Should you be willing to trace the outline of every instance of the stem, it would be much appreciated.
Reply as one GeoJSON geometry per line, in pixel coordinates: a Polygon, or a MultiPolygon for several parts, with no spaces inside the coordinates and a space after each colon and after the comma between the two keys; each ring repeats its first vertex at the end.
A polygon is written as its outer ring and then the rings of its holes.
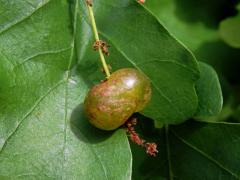
{"type": "MultiPolygon", "coordinates": [[[[88,2],[87,5],[89,13],[90,18],[93,31],[95,38],[96,41],[99,41],[100,40],[99,37],[96,24],[94,15],[92,7],[88,2]]],[[[110,76],[110,72],[108,68],[108,66],[106,62],[102,51],[100,47],[98,50],[101,62],[102,62],[102,65],[106,74],[106,75],[107,80],[110,76]]]]}

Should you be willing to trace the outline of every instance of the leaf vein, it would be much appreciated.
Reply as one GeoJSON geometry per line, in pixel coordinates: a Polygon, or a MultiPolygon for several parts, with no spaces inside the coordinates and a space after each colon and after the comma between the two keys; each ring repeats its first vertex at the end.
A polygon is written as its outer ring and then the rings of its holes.
{"type": "Polygon", "coordinates": [[[193,73],[197,75],[197,72],[190,68],[189,68],[186,66],[182,64],[177,62],[178,61],[170,60],[164,60],[154,59],[156,60],[151,60],[146,62],[138,63],[136,64],[138,65],[142,65],[153,62],[166,63],[172,63],[177,65],[187,70],[192,72],[193,73]]]}
{"type": "Polygon", "coordinates": [[[4,143],[1,148],[0,153],[1,154],[4,150],[6,147],[8,142],[18,130],[20,127],[20,126],[29,115],[31,115],[31,114],[42,101],[54,90],[64,82],[64,81],[61,80],[48,90],[44,95],[40,97],[30,109],[19,122],[17,125],[17,126],[13,132],[7,137],[4,143]]]}
{"type": "Polygon", "coordinates": [[[178,139],[186,145],[194,150],[198,153],[212,162],[218,166],[222,169],[230,174],[237,179],[239,179],[240,177],[236,174],[230,170],[222,164],[209,155],[203,151],[197,148],[197,147],[183,139],[183,138],[177,135],[177,133],[172,130],[171,131],[176,138],[177,136],[177,140],[178,139]]]}
{"type": "Polygon", "coordinates": [[[25,59],[20,63],[15,66],[14,69],[15,69],[21,66],[25,63],[33,59],[34,58],[44,55],[52,54],[56,54],[64,52],[71,49],[73,47],[67,47],[69,48],[65,48],[51,51],[46,51],[35,54],[25,59]]]}
{"type": "Polygon", "coordinates": [[[4,28],[0,31],[0,35],[4,33],[5,32],[6,32],[15,26],[21,23],[22,22],[23,22],[29,18],[40,9],[47,5],[50,1],[51,0],[46,1],[45,3],[43,3],[37,7],[34,11],[29,14],[21,19],[17,21],[12,23],[13,24],[10,24],[4,28]]]}

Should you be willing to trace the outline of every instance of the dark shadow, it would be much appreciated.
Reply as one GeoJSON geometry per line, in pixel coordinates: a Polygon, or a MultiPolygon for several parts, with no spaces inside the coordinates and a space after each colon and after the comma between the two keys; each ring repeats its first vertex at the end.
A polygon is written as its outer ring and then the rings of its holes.
{"type": "Polygon", "coordinates": [[[74,29],[73,31],[74,24],[73,26],[74,22],[74,7],[76,2],[74,1],[76,0],[67,0],[68,4],[68,10],[70,19],[68,28],[71,30],[72,34],[73,34],[74,29]]]}
{"type": "Polygon", "coordinates": [[[192,137],[192,134],[194,134],[199,131],[207,125],[207,123],[202,123],[197,121],[193,119],[190,119],[185,122],[179,125],[171,125],[170,127],[169,134],[173,134],[174,136],[174,134],[181,135],[181,137],[186,137],[184,138],[192,137]]]}
{"type": "Polygon", "coordinates": [[[151,179],[151,177],[156,177],[160,179],[159,177],[161,177],[164,179],[168,177],[168,162],[166,159],[166,145],[164,140],[162,136],[158,134],[158,138],[162,141],[155,141],[158,145],[158,154],[156,157],[152,157],[146,154],[145,150],[142,148],[132,143],[130,143],[133,157],[133,169],[132,174],[133,180],[144,179],[151,179]]]}
{"type": "MultiPolygon", "coordinates": [[[[164,179],[169,179],[168,160],[167,153],[168,155],[167,149],[166,132],[165,127],[159,129],[155,129],[154,126],[153,120],[145,117],[137,113],[138,123],[136,129],[139,134],[145,139],[149,142],[153,142],[157,143],[158,149],[158,153],[156,157],[152,157],[146,154],[145,150],[141,147],[134,144],[130,142],[133,158],[133,174],[132,176],[134,180],[141,179],[151,179],[151,177],[163,178],[164,179]]],[[[186,138],[190,137],[197,132],[202,128],[206,126],[206,123],[200,123],[191,119],[186,122],[182,124],[178,125],[173,125],[169,126],[168,136],[170,149],[172,157],[170,158],[175,159],[175,155],[174,152],[182,152],[178,149],[176,149],[176,144],[180,142],[181,143],[174,133],[180,134],[182,136],[186,138]]]]}
{"type": "Polygon", "coordinates": [[[164,160],[166,157],[166,153],[165,140],[164,136],[165,132],[164,133],[164,128],[160,129],[155,129],[153,120],[142,115],[137,113],[138,114],[134,114],[134,117],[137,117],[138,121],[137,125],[135,128],[137,132],[144,139],[148,142],[153,142],[157,143],[158,149],[158,153],[156,157],[153,157],[146,154],[145,149],[135,144],[130,141],[131,148],[133,157],[133,178],[134,180],[141,179],[148,179],[152,177],[161,177],[165,178],[168,177],[168,162],[164,160]]]}
{"type": "Polygon", "coordinates": [[[236,4],[240,1],[238,0],[200,0],[196,1],[190,0],[174,0],[175,4],[176,4],[176,8],[175,12],[177,17],[181,20],[189,23],[193,23],[202,22],[207,26],[212,28],[216,28],[221,20],[229,16],[233,16],[237,14],[237,10],[235,8],[236,4]]]}
{"type": "Polygon", "coordinates": [[[137,119],[137,125],[135,127],[136,130],[140,135],[145,137],[157,135],[155,133],[159,130],[157,130],[154,125],[154,121],[152,119],[145,116],[139,113],[135,113],[130,117],[133,117],[137,119]]]}
{"type": "Polygon", "coordinates": [[[195,54],[198,59],[198,60],[203,61],[211,65],[215,68],[219,75],[223,75],[229,83],[233,84],[239,84],[240,82],[239,76],[240,74],[240,60],[239,62],[240,56],[240,50],[232,48],[226,44],[222,41],[218,41],[212,42],[208,42],[201,45],[195,52],[195,54]]]}
{"type": "Polygon", "coordinates": [[[70,122],[70,127],[72,131],[78,139],[87,143],[95,144],[100,142],[104,141],[110,137],[113,133],[112,131],[103,131],[96,128],[92,125],[89,122],[87,118],[83,109],[83,104],[79,104],[73,111],[71,115],[70,122]]]}

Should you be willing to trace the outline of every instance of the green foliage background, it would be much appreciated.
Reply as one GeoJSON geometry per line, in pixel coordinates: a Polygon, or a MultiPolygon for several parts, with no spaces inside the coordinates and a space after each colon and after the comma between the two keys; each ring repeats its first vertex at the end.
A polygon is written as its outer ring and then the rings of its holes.
{"type": "Polygon", "coordinates": [[[89,88],[104,78],[101,72],[97,54],[92,50],[93,36],[84,0],[34,0],[12,1],[0,0],[0,179],[124,179],[240,179],[240,168],[239,83],[240,52],[239,47],[240,36],[238,29],[239,14],[236,1],[232,0],[193,1],[187,0],[147,0],[143,6],[133,0],[102,0],[94,1],[94,10],[100,37],[111,45],[110,54],[107,60],[115,70],[125,67],[133,67],[145,73],[151,80],[153,91],[153,97],[147,108],[138,115],[139,123],[137,127],[142,136],[148,140],[157,142],[159,151],[157,158],[147,156],[143,150],[128,142],[124,129],[119,129],[113,132],[100,131],[91,126],[84,115],[82,103],[89,88]]]}

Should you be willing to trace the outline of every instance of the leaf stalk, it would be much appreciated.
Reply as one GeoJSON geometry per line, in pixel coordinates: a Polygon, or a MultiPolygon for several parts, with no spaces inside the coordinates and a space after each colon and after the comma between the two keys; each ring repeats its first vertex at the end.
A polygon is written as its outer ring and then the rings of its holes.
{"type": "MultiPolygon", "coordinates": [[[[92,3],[89,3],[89,1],[86,1],[89,13],[89,15],[91,22],[92,28],[95,38],[96,42],[100,41],[98,32],[95,19],[92,6],[92,3]]],[[[98,48],[98,50],[101,62],[107,79],[110,77],[110,72],[107,64],[105,60],[105,58],[101,49],[102,48],[98,48]]]]}

